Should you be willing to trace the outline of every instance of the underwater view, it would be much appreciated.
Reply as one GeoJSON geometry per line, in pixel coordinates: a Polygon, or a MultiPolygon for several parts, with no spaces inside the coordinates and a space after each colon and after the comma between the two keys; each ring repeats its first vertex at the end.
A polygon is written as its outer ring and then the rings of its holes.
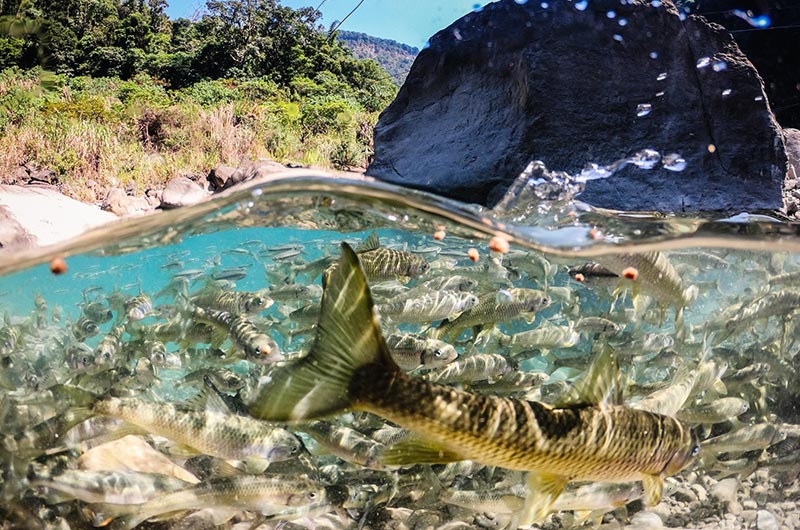
{"type": "Polygon", "coordinates": [[[3,256],[0,262],[0,423],[0,528],[473,529],[536,528],[729,528],[788,529],[800,527],[800,395],[798,309],[800,305],[800,229],[765,216],[745,215],[722,219],[620,213],[591,208],[567,194],[536,202],[527,199],[543,192],[541,182],[524,181],[492,210],[382,183],[309,176],[250,184],[197,205],[102,227],[61,245],[3,256]]]}

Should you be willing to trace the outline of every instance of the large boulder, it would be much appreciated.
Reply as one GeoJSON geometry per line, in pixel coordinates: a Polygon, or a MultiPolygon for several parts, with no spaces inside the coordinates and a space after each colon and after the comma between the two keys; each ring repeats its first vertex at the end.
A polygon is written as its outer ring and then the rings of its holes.
{"type": "Polygon", "coordinates": [[[0,224],[3,228],[0,232],[0,246],[16,249],[36,245],[50,245],[74,237],[89,229],[109,222],[117,218],[114,214],[102,211],[95,206],[85,204],[69,198],[52,189],[36,186],[0,185],[0,224]]]}
{"type": "Polygon", "coordinates": [[[597,206],[630,210],[746,210],[781,207],[781,184],[786,172],[786,157],[778,126],[768,106],[760,77],[727,32],[697,16],[682,17],[671,3],[646,0],[527,2],[501,0],[467,15],[430,38],[430,46],[420,53],[395,101],[382,113],[375,129],[375,158],[366,173],[379,179],[487,205],[494,205],[531,160],[542,160],[548,168],[576,174],[592,163],[606,167],[648,148],[686,164],[658,164],[648,171],[632,164],[624,165],[610,178],[590,181],[580,199],[597,206]]]}

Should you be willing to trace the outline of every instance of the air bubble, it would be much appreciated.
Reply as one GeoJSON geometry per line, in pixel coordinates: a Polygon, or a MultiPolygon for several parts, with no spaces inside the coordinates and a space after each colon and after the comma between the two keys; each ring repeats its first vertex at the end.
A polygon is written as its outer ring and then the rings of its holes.
{"type": "Polygon", "coordinates": [[[652,105],[649,103],[645,103],[641,104],[637,104],[637,111],[636,113],[637,117],[642,117],[646,116],[651,113],[652,109],[652,105]]]}
{"type": "Polygon", "coordinates": [[[618,20],[618,25],[622,27],[626,26],[628,23],[627,19],[622,18],[618,20]]]}
{"type": "Polygon", "coordinates": [[[652,59],[657,59],[659,56],[657,52],[653,51],[649,53],[649,57],[652,59]]]}
{"type": "Polygon", "coordinates": [[[575,3],[574,5],[576,9],[580,11],[584,11],[587,9],[588,5],[588,0],[579,0],[581,1],[575,3]]]}
{"type": "Polygon", "coordinates": [[[473,4],[472,9],[473,12],[477,13],[482,11],[483,10],[483,6],[480,4],[473,4]]]}
{"type": "Polygon", "coordinates": [[[723,61],[717,61],[712,67],[712,69],[716,72],[718,72],[723,71],[727,69],[727,65],[728,64],[723,61]]]}
{"type": "Polygon", "coordinates": [[[668,75],[667,72],[663,72],[657,75],[657,81],[662,81],[666,79],[668,75]]]}
{"type": "Polygon", "coordinates": [[[606,14],[607,18],[612,19],[616,17],[616,15],[615,11],[611,10],[609,10],[606,14]]]}
{"type": "Polygon", "coordinates": [[[726,89],[722,91],[722,96],[729,96],[732,92],[732,90],[730,89],[726,89]]]}
{"type": "Polygon", "coordinates": [[[618,42],[623,42],[624,39],[623,39],[622,35],[616,34],[614,34],[613,37],[614,40],[618,42]]]}

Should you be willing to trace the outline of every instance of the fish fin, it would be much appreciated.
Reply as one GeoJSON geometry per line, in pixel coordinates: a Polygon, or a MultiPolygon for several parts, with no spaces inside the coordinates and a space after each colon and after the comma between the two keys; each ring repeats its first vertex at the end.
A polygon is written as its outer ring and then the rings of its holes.
{"type": "Polygon", "coordinates": [[[178,457],[184,457],[188,458],[192,457],[197,456],[201,453],[196,449],[184,444],[176,444],[169,447],[168,452],[172,455],[178,457]]]}
{"type": "Polygon", "coordinates": [[[612,348],[606,345],[598,355],[580,379],[572,386],[568,392],[554,403],[554,407],[559,408],[578,405],[595,405],[599,404],[612,405],[622,405],[622,385],[618,360],[612,348]]]}
{"type": "Polygon", "coordinates": [[[443,464],[466,460],[464,456],[443,447],[422,437],[416,435],[412,435],[386,448],[383,452],[380,458],[380,462],[384,465],[395,466],[400,466],[418,464],[443,464]]]}
{"type": "Polygon", "coordinates": [[[190,409],[201,411],[205,410],[229,415],[233,413],[230,408],[219,395],[216,388],[206,374],[204,377],[204,385],[200,392],[185,402],[190,409]]]}
{"type": "Polygon", "coordinates": [[[541,522],[551,510],[555,501],[561,494],[568,482],[568,478],[563,476],[544,473],[529,472],[527,476],[527,492],[519,523],[519,527],[528,527],[535,523],[541,522]]]}
{"type": "Polygon", "coordinates": [[[330,274],[323,296],[315,340],[309,354],[283,369],[276,370],[258,390],[249,406],[250,413],[257,418],[270,421],[293,422],[318,418],[342,412],[353,406],[355,397],[350,392],[351,383],[358,378],[359,369],[373,364],[376,371],[401,372],[399,368],[391,358],[381,332],[380,325],[364,273],[355,252],[344,242],[339,266],[330,274]]]}
{"type": "Polygon", "coordinates": [[[661,501],[663,492],[664,484],[663,479],[660,475],[646,474],[642,474],[642,481],[645,494],[644,496],[645,504],[650,507],[656,506],[661,501]]]}
{"type": "Polygon", "coordinates": [[[380,247],[379,237],[376,231],[373,230],[362,243],[355,248],[355,253],[358,254],[377,249],[380,247]]]}

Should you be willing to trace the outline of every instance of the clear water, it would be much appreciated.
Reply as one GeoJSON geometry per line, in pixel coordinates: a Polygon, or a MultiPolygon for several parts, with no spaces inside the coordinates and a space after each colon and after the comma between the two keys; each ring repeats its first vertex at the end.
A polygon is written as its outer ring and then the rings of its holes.
{"type": "MultiPolygon", "coordinates": [[[[463,274],[476,280],[475,295],[496,292],[499,300],[514,286],[545,291],[553,302],[529,319],[515,318],[486,326],[480,338],[465,330],[454,343],[459,362],[477,354],[496,353],[510,361],[505,375],[481,373],[453,383],[467,391],[547,401],[581,376],[594,354],[607,344],[618,350],[627,404],[632,406],[660,387],[675,386],[701,363],[716,363],[718,376],[695,387],[677,415],[732,397],[746,403],[747,411],[701,422],[686,421],[705,440],[770,425],[774,429],[721,451],[705,442],[699,459],[667,480],[663,500],[655,507],[644,506],[636,489],[621,499],[606,497],[592,508],[591,523],[634,528],[657,519],[670,527],[749,528],[756,520],[760,528],[794,528],[800,521],[794,502],[798,496],[800,421],[796,359],[800,346],[792,293],[800,293],[800,229],[757,216],[709,219],[598,211],[564,196],[534,203],[506,202],[501,210],[486,210],[382,184],[310,177],[277,179],[222,196],[198,206],[107,226],[66,244],[0,261],[0,309],[5,313],[4,340],[12,328],[16,337],[3,344],[2,408],[3,528],[89,528],[99,504],[33,479],[31,469],[79,469],[82,452],[111,440],[117,424],[89,429],[92,420],[32,442],[32,449],[17,450],[10,439],[25,437],[36,424],[75,409],[42,392],[56,385],[78,385],[88,390],[156,402],[182,402],[200,392],[203,383],[183,384],[183,378],[201,366],[211,371],[231,370],[242,378],[246,387],[227,392],[247,400],[263,374],[286,367],[253,363],[228,339],[218,345],[229,357],[209,352],[207,342],[165,341],[167,360],[143,376],[139,371],[143,350],[120,351],[137,340],[133,328],[151,327],[191,314],[185,299],[166,289],[177,275],[188,274],[187,291],[190,297],[215,278],[236,278],[221,289],[254,292],[290,282],[319,285],[321,268],[312,274],[304,265],[327,256],[338,257],[342,240],[356,247],[375,229],[383,246],[415,253],[431,264],[428,272],[405,283],[370,283],[379,306],[393,295],[437,276],[463,274]],[[675,304],[638,279],[577,279],[567,271],[606,254],[661,251],[686,288],[694,287],[698,294],[685,304],[682,327],[676,324],[675,304]],[[65,350],[83,341],[90,353],[123,317],[117,309],[95,336],[81,339],[70,332],[86,301],[106,302],[113,292],[125,299],[144,293],[151,298],[155,311],[135,324],[126,323],[119,355],[104,364],[70,367],[65,350]],[[557,327],[574,333],[569,343],[515,347],[503,342],[526,331],[557,327]],[[584,317],[604,317],[619,326],[618,332],[574,331],[584,317]],[[518,371],[542,372],[544,381],[510,389],[504,383],[518,371]],[[761,297],[786,295],[755,318],[745,317],[761,297]],[[497,235],[511,244],[508,255],[489,251],[490,240],[497,235]],[[50,259],[64,256],[69,270],[60,276],[50,272],[50,259]],[[741,371],[758,363],[765,366],[749,375],[741,371]],[[37,294],[46,302],[46,310],[35,306],[37,294]],[[477,261],[467,255],[474,247],[477,261]]],[[[338,457],[298,426],[289,427],[306,447],[297,457],[271,464],[264,473],[277,477],[303,477],[322,486],[346,486],[349,498],[324,504],[304,511],[288,509],[288,502],[265,509],[266,519],[256,519],[256,510],[228,498],[231,519],[219,515],[217,523],[239,527],[296,528],[497,528],[512,526],[525,491],[522,473],[479,465],[441,464],[374,470],[338,457]],[[506,491],[506,504],[471,502],[459,507],[452,493],[506,491]]],[[[287,315],[320,299],[310,294],[280,300],[250,319],[289,358],[305,355],[313,341],[313,333],[287,315]]],[[[349,426],[366,436],[386,423],[377,417],[352,412],[329,419],[334,426],[349,426]]],[[[554,511],[542,524],[548,528],[567,528],[579,522],[580,500],[554,511]]],[[[185,454],[171,454],[168,439],[137,434],[178,465],[193,466],[185,454]]],[[[384,332],[424,333],[440,321],[395,324],[384,318],[384,332]]],[[[194,520],[185,514],[155,524],[168,528],[194,520]]],[[[214,467],[202,480],[214,482],[214,467]]],[[[188,511],[209,505],[199,500],[188,511]]],[[[138,513],[136,505],[118,511],[138,513]]]]}

